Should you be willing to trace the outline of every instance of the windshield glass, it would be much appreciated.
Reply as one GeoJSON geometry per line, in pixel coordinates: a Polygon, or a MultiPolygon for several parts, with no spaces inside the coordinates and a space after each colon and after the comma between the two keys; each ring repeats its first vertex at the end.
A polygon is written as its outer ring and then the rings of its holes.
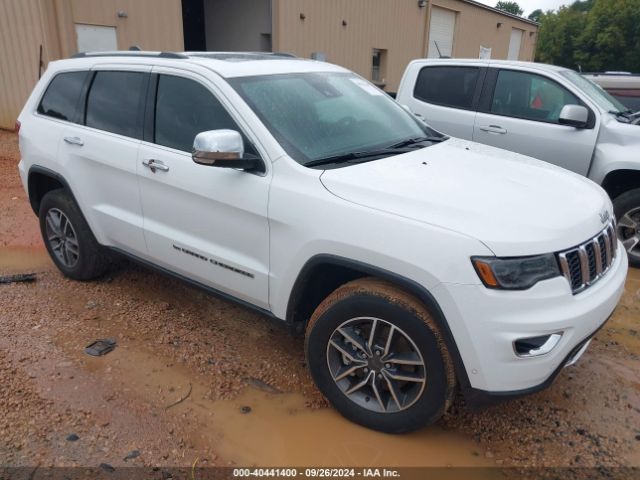
{"type": "Polygon", "coordinates": [[[562,71],[561,74],[584,92],[600,107],[607,111],[620,112],[628,110],[625,106],[599,86],[575,71],[562,71]]]}
{"type": "Polygon", "coordinates": [[[440,135],[419,121],[383,92],[362,78],[350,73],[324,73],[311,73],[256,76],[233,79],[231,83],[291,157],[302,164],[356,152],[365,152],[387,147],[414,138],[440,135]]]}

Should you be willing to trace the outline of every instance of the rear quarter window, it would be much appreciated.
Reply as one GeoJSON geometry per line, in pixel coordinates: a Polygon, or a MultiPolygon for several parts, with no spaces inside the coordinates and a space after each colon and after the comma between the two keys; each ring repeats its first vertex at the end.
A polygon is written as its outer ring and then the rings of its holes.
{"type": "Polygon", "coordinates": [[[463,109],[472,109],[474,97],[479,77],[479,67],[437,66],[432,67],[424,67],[419,73],[414,91],[414,97],[428,103],[463,109]]]}
{"type": "Polygon", "coordinates": [[[73,122],[78,122],[78,104],[85,81],[89,73],[88,71],[71,72],[61,73],[55,76],[48,86],[37,109],[39,114],[62,120],[73,122]]]}

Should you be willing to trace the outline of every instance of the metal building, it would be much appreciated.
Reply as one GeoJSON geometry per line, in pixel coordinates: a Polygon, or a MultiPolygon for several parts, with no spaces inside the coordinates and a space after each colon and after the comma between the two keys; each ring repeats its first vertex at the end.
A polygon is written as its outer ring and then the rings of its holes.
{"type": "Polygon", "coordinates": [[[147,50],[281,51],[324,60],[345,66],[372,80],[391,93],[397,89],[403,70],[411,59],[428,56],[477,57],[481,55],[494,57],[533,60],[538,27],[536,23],[487,7],[472,0],[0,0],[0,128],[13,129],[17,116],[39,76],[49,61],[67,57],[79,51],[125,49],[135,45],[147,50]]]}

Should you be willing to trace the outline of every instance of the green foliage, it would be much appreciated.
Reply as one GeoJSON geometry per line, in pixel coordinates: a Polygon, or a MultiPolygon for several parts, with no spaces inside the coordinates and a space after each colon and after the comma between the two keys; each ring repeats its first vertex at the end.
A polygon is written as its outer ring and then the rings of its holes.
{"type": "Polygon", "coordinates": [[[514,1],[498,1],[495,8],[502,10],[515,15],[521,16],[525,11],[520,7],[518,3],[514,1]]]}
{"type": "Polygon", "coordinates": [[[623,70],[640,72],[640,0],[578,0],[568,7],[562,7],[556,11],[548,11],[540,16],[540,26],[536,60],[576,69],[580,67],[585,71],[623,70]]]}
{"type": "Polygon", "coordinates": [[[528,19],[539,23],[541,18],[544,13],[542,9],[536,9],[528,15],[528,19]]]}

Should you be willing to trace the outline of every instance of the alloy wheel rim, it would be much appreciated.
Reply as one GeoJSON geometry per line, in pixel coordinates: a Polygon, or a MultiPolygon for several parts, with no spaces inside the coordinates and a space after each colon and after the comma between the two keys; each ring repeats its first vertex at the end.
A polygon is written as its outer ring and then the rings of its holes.
{"type": "Polygon", "coordinates": [[[422,355],[413,341],[404,331],[387,321],[373,317],[357,317],[346,321],[336,328],[330,337],[326,350],[327,364],[332,378],[336,385],[345,396],[358,405],[368,410],[379,413],[393,413],[408,409],[421,397],[426,385],[426,367],[422,355]]]}
{"type": "Polygon", "coordinates": [[[627,251],[628,255],[636,260],[640,260],[640,206],[627,212],[618,220],[617,229],[618,237],[627,251]]]}
{"type": "Polygon", "coordinates": [[[72,268],[78,263],[80,250],[76,233],[71,223],[66,215],[58,209],[53,208],[48,211],[45,220],[47,240],[52,250],[58,261],[68,268],[72,268]]]}

